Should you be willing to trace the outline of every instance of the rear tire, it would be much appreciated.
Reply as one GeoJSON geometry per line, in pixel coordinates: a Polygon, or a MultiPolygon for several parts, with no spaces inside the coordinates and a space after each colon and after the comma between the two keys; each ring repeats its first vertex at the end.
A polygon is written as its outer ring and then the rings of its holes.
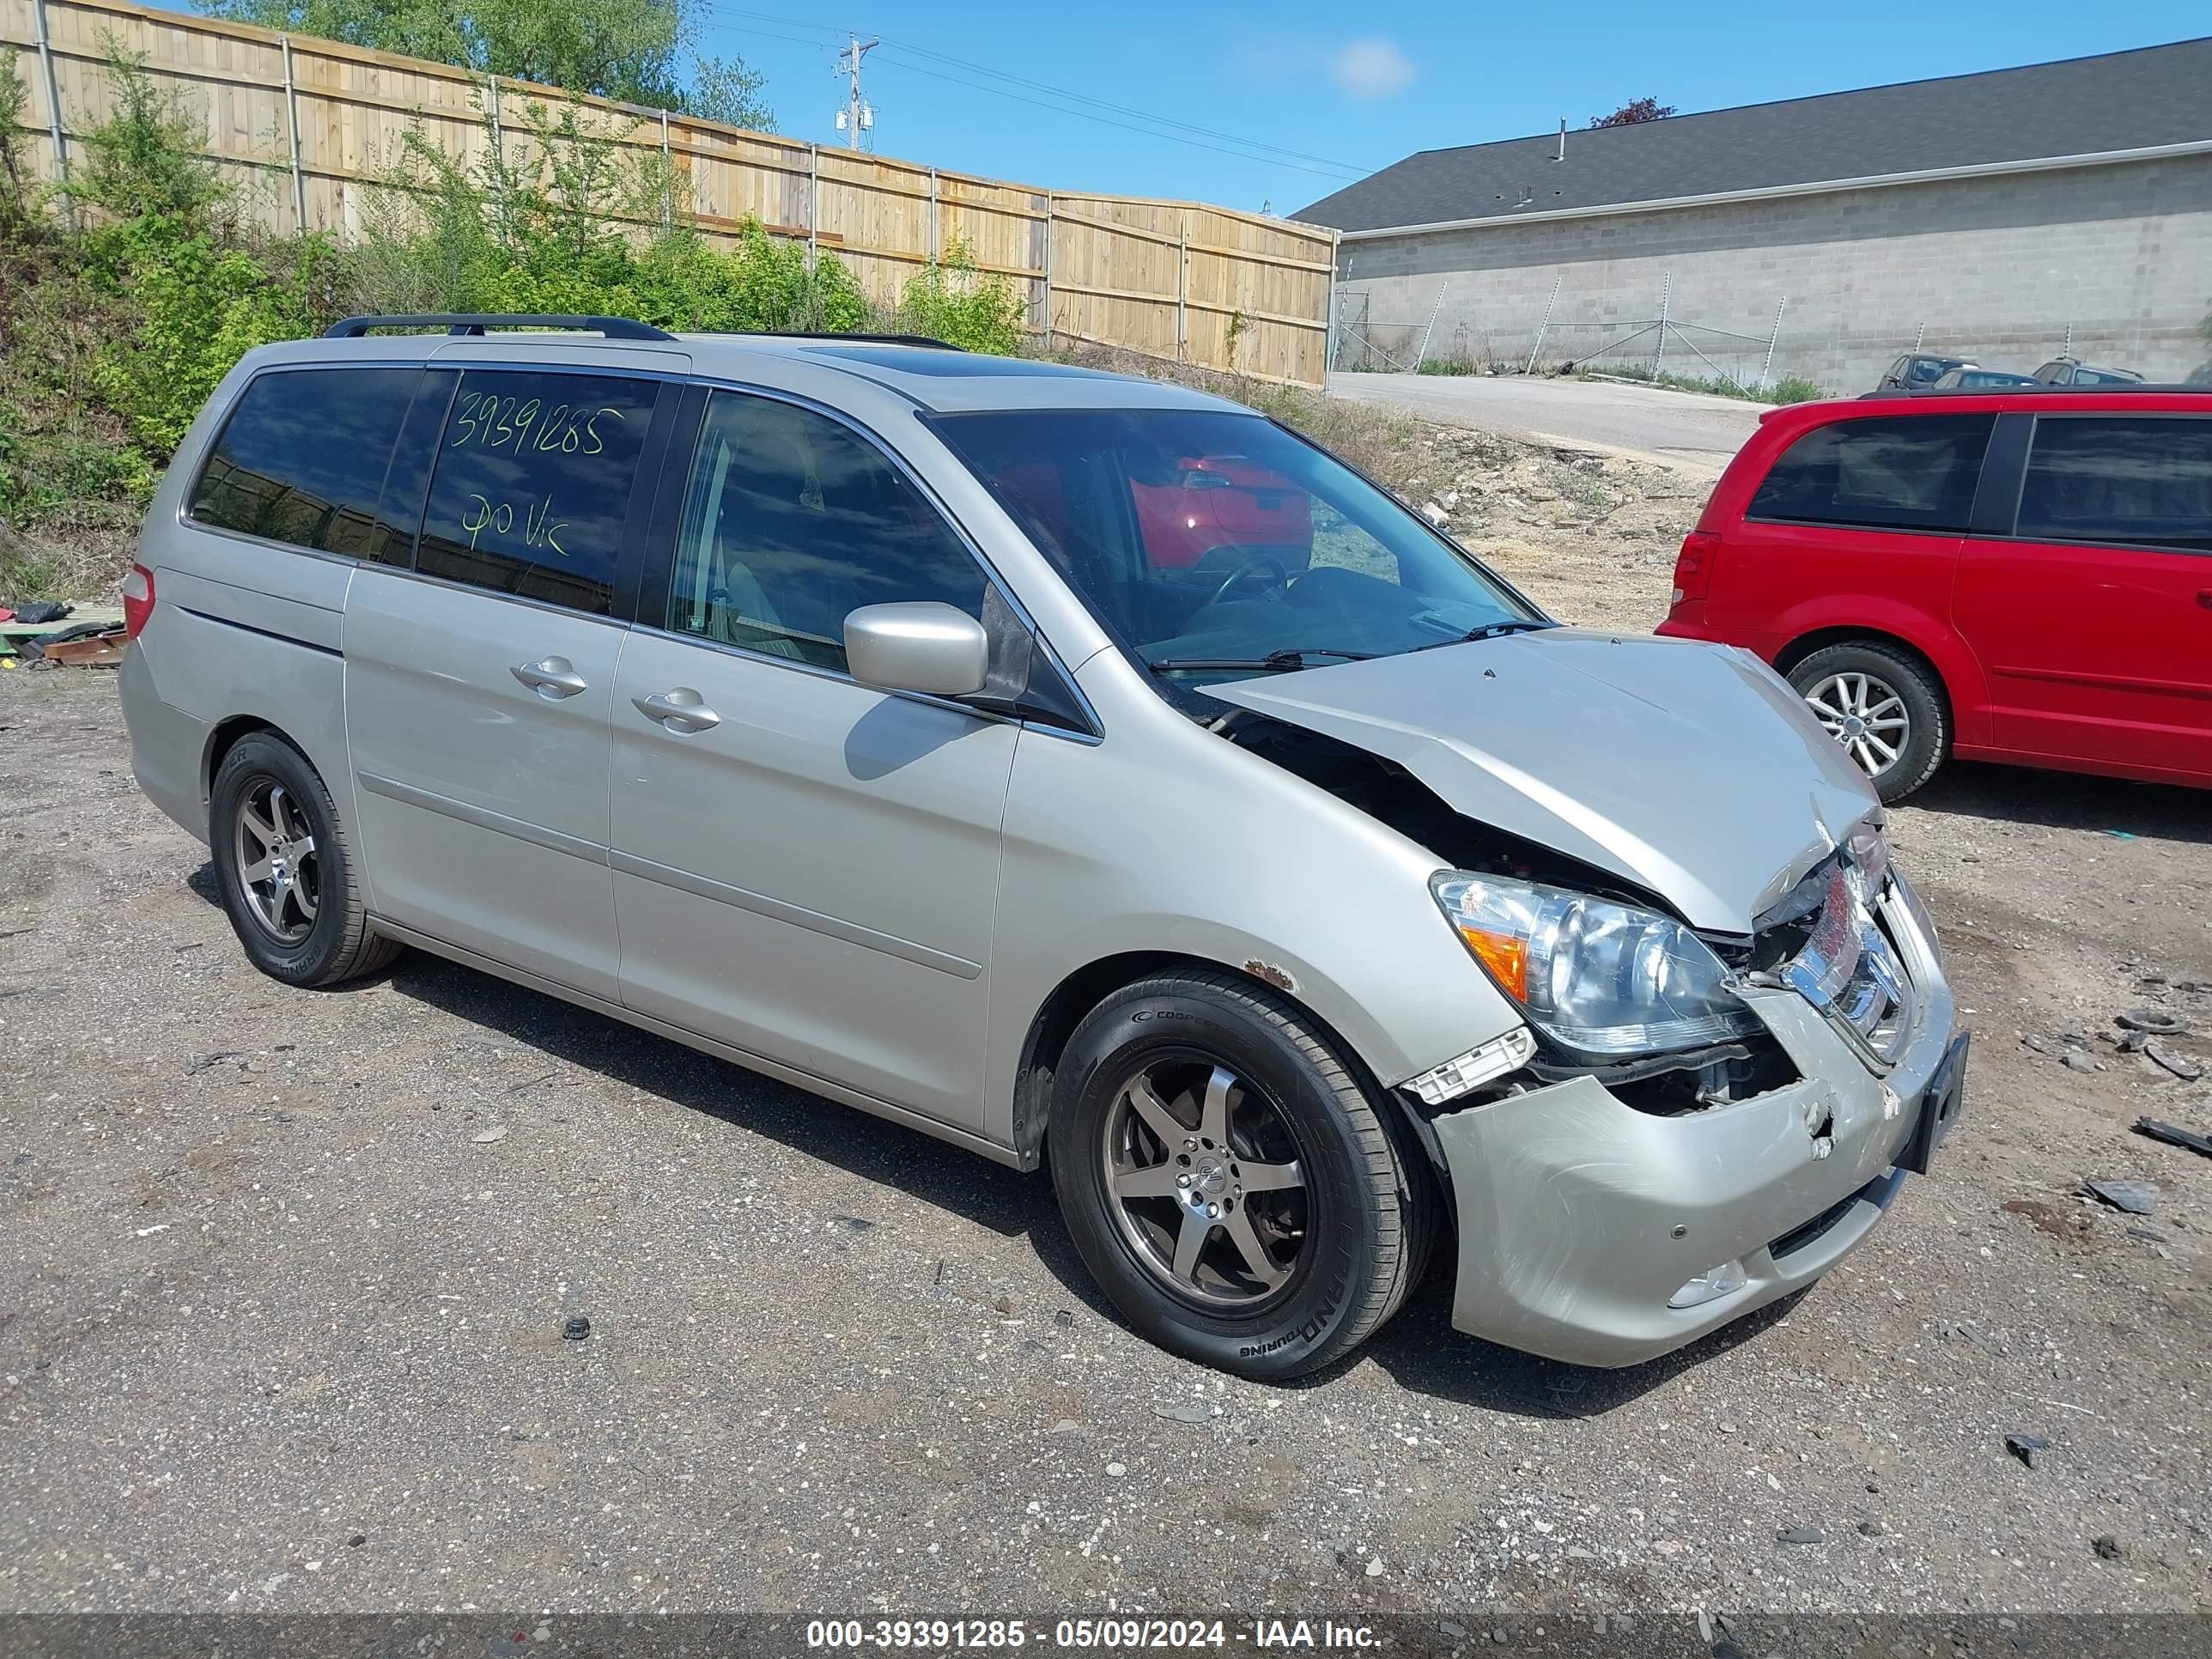
{"type": "Polygon", "coordinates": [[[1951,737],[1948,702],[1941,684],[1923,662],[1902,649],[1874,641],[1854,641],[1815,650],[1794,665],[1787,677],[1822,725],[1866,775],[1885,804],[1900,800],[1924,786],[1948,756],[1951,737]]]}
{"type": "Polygon", "coordinates": [[[1074,1244],[1111,1302],[1140,1334],[1170,1352],[1261,1381],[1279,1381],[1323,1367],[1353,1350],[1399,1310],[1425,1264],[1433,1222],[1433,1182],[1389,1133],[1387,1104],[1372,1099],[1358,1070],[1290,1005],[1228,972],[1190,971],[1147,979],[1111,994],[1078,1026],[1055,1072],[1048,1142],[1053,1180],[1074,1244]]]}
{"type": "Polygon", "coordinates": [[[209,840],[225,909],[248,957],[259,970],[285,983],[303,988],[326,987],[382,969],[403,947],[371,932],[349,842],[323,780],[297,749],[270,732],[255,732],[242,738],[226,753],[210,787],[209,840]]]}

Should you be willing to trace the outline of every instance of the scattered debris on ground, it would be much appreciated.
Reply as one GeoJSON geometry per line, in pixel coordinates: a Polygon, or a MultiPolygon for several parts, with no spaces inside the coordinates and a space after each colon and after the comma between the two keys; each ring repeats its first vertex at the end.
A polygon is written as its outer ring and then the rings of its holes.
{"type": "Polygon", "coordinates": [[[2046,1437],[2033,1433],[2014,1432],[2006,1435],[2004,1443],[2006,1450],[2031,1469],[2036,1468],[2039,1455],[2049,1449],[2051,1443],[2046,1437]]]}
{"type": "Polygon", "coordinates": [[[2143,1117],[2138,1119],[2135,1127],[2137,1133],[2149,1138],[2188,1149],[2207,1157],[2212,1157],[2212,1138],[2152,1118],[2143,1117]]]}
{"type": "Polygon", "coordinates": [[[2083,1190],[2103,1203],[2131,1214],[2148,1216],[2156,1210],[2160,1194],[2159,1188],[2152,1182],[2128,1180],[2093,1179],[2083,1182],[2083,1190]]]}

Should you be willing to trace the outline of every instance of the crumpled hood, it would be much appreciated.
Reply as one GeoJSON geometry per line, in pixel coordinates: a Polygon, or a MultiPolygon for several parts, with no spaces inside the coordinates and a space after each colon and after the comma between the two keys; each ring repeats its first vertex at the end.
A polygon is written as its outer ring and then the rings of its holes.
{"type": "Polygon", "coordinates": [[[1615,873],[1667,897],[1694,927],[1742,933],[1860,821],[1880,810],[1870,786],[1783,679],[1747,653],[1729,647],[1563,628],[1205,687],[1209,695],[1356,745],[1403,766],[1459,813],[1615,873]]]}

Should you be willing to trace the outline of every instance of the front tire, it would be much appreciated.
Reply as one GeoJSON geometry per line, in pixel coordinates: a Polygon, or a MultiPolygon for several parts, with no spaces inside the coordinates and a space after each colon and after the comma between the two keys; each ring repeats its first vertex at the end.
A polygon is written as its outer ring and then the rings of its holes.
{"type": "Polygon", "coordinates": [[[1146,1338],[1177,1354],[1261,1381],[1283,1380],[1325,1366],[1354,1349],[1398,1310],[1425,1261],[1433,1207],[1425,1170],[1401,1151],[1358,1072],[1296,1009],[1228,972],[1192,971],[1148,979],[1111,994],[1079,1025],[1055,1073],[1049,1141],[1053,1180],[1073,1243],[1115,1307],[1146,1338]]]}
{"type": "Polygon", "coordinates": [[[298,750],[270,732],[245,735],[227,751],[210,787],[210,842],[224,907],[247,957],[261,971],[287,984],[305,988],[326,987],[381,969],[402,947],[371,932],[349,842],[322,778],[298,750]]]}
{"type": "Polygon", "coordinates": [[[1866,775],[1884,803],[1899,801],[1920,788],[1933,776],[1948,754],[1950,738],[1948,703],[1941,684],[1921,660],[1887,644],[1859,640],[1815,650],[1793,666],[1787,677],[1823,726],[1866,775]]]}

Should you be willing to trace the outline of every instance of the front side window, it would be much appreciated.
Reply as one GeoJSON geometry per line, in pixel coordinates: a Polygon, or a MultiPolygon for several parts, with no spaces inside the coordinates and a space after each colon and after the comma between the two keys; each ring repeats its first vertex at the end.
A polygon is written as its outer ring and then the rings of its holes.
{"type": "Polygon", "coordinates": [[[854,609],[878,603],[939,600],[981,619],[987,584],[986,573],[933,506],[872,443],[826,416],[770,399],[719,391],[709,402],[688,483],[665,625],[672,631],[842,671],[846,667],[843,620],[854,609]]]}
{"type": "Polygon", "coordinates": [[[1454,642],[1496,627],[1544,626],[1544,620],[1395,501],[1322,452],[1257,415],[1200,410],[981,412],[941,416],[933,423],[1104,626],[1151,667],[1192,684],[1248,677],[1252,668],[1291,668],[1454,642]]]}
{"type": "Polygon", "coordinates": [[[2036,425],[2021,495],[2016,534],[2043,540],[2166,546],[2212,553],[2212,420],[2130,416],[2042,417],[2036,425]]]}
{"type": "Polygon", "coordinates": [[[440,437],[416,564],[419,573],[597,615],[608,614],[632,490],[656,400],[657,383],[635,378],[511,370],[470,370],[462,375],[440,437]]]}
{"type": "Polygon", "coordinates": [[[375,538],[375,514],[393,443],[422,372],[415,368],[275,370],[262,374],[247,386],[212,447],[190,495],[189,515],[196,523],[346,556],[365,556],[375,538]]]}
{"type": "Polygon", "coordinates": [[[1753,520],[1863,528],[1961,532],[1966,530],[1994,416],[1928,416],[1838,420],[1801,435],[1774,463],[1753,497],[1747,515],[1753,520]]]}

